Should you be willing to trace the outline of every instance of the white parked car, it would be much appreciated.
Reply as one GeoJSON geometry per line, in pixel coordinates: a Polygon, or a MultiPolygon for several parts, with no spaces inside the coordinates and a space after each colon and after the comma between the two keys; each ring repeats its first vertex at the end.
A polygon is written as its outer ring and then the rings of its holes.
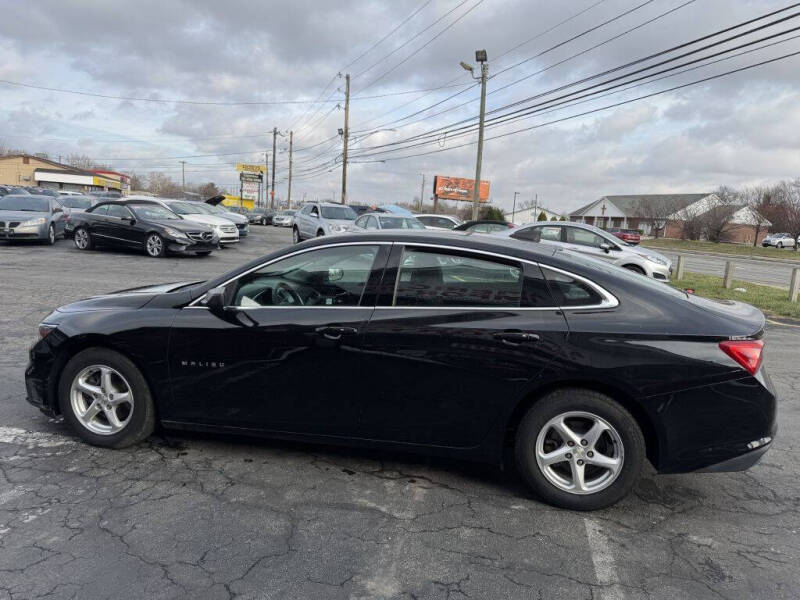
{"type": "Polygon", "coordinates": [[[416,214],[415,217],[424,225],[426,229],[437,230],[451,230],[462,223],[460,220],[450,215],[438,214],[416,214]]]}
{"type": "Polygon", "coordinates": [[[794,248],[795,244],[800,242],[800,237],[796,242],[792,236],[788,233],[771,233],[764,238],[762,242],[763,247],[792,248],[794,248]]]}
{"type": "Polygon", "coordinates": [[[272,221],[273,226],[288,227],[292,227],[294,224],[294,216],[296,212],[295,210],[283,210],[278,212],[273,216],[272,221]]]}
{"type": "Polygon", "coordinates": [[[237,226],[231,221],[225,218],[215,215],[208,214],[204,209],[206,207],[200,203],[190,201],[148,197],[144,196],[129,196],[128,199],[140,199],[158,202],[182,217],[187,220],[208,225],[212,227],[219,237],[219,242],[221,246],[237,243],[239,242],[239,232],[237,226]]]}
{"type": "Polygon", "coordinates": [[[345,205],[327,202],[313,202],[305,205],[294,214],[293,242],[298,243],[306,239],[348,232],[356,232],[362,230],[354,225],[357,214],[353,209],[345,205]]]}
{"type": "Polygon", "coordinates": [[[632,245],[601,229],[587,224],[560,222],[535,222],[493,234],[512,238],[527,242],[553,245],[565,250],[603,260],[661,281],[669,281],[672,264],[668,258],[653,250],[632,245]]]}

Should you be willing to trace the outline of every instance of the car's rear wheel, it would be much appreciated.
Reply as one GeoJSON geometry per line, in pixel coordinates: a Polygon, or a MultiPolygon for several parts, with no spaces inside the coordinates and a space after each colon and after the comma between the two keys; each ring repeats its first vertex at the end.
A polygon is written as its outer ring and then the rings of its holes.
{"type": "Polygon", "coordinates": [[[645,270],[638,266],[639,265],[630,264],[628,265],[624,265],[624,269],[625,268],[632,271],[642,275],[646,275],[645,270]]]}
{"type": "Polygon", "coordinates": [[[48,228],[48,236],[45,242],[46,242],[47,245],[54,245],[56,240],[55,226],[51,223],[48,228]]]}
{"type": "Polygon", "coordinates": [[[157,258],[163,257],[167,251],[162,237],[156,233],[151,233],[146,237],[145,248],[147,253],[150,257],[157,258]]]}
{"type": "Polygon", "coordinates": [[[155,408],[148,385],[138,368],[126,357],[116,352],[103,348],[90,348],[79,353],[70,360],[63,370],[59,384],[59,404],[62,415],[78,435],[86,442],[99,446],[119,448],[135,444],[147,438],[153,431],[155,424],[155,408]]]}
{"type": "Polygon", "coordinates": [[[554,391],[538,401],[531,407],[521,421],[516,434],[515,453],[518,468],[523,478],[538,496],[552,505],[573,510],[593,510],[610,506],[628,494],[639,477],[646,453],[643,435],[635,420],[622,406],[606,395],[580,388],[567,388],[554,391]]]}
{"type": "Polygon", "coordinates": [[[262,226],[266,226],[267,222],[266,218],[264,217],[262,217],[260,221],[260,223],[262,226]]]}
{"type": "Polygon", "coordinates": [[[777,244],[777,248],[782,249],[783,247],[783,243],[779,241],[777,244]]]}
{"type": "Polygon", "coordinates": [[[88,231],[84,227],[80,227],[75,230],[73,235],[75,246],[80,250],[91,250],[94,245],[92,238],[88,231]]]}
{"type": "Polygon", "coordinates": [[[301,242],[301,238],[299,233],[299,229],[295,226],[293,229],[292,235],[293,243],[296,244],[301,242]]]}

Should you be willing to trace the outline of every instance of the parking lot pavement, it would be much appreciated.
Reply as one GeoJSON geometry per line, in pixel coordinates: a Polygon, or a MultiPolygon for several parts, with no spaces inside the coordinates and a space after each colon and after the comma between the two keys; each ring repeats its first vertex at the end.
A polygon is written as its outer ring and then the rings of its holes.
{"type": "Polygon", "coordinates": [[[794,452],[800,451],[800,389],[796,369],[800,348],[800,327],[769,326],[766,363],[781,397],[779,437],[760,465],[745,473],[656,476],[648,472],[631,496],[617,506],[591,514],[553,509],[529,497],[513,474],[486,466],[392,454],[266,441],[253,442],[197,435],[158,435],[138,447],[114,452],[79,443],[62,423],[52,422],[25,402],[23,371],[38,321],[56,305],[93,294],[155,282],[203,279],[289,242],[289,231],[258,227],[239,247],[206,258],[150,259],[142,255],[106,252],[80,253],[65,241],[54,246],[0,246],[0,551],[0,599],[13,598],[450,598],[588,598],[610,600],[650,598],[797,598],[800,585],[800,471],[794,452]]]}
{"type": "MultiPolygon", "coordinates": [[[[726,262],[731,261],[735,264],[734,279],[755,283],[788,288],[793,268],[799,267],[800,263],[791,263],[766,259],[749,259],[743,256],[731,255],[726,257],[698,252],[686,252],[680,253],[659,248],[658,252],[662,253],[676,263],[679,254],[684,254],[686,262],[686,271],[723,277],[726,262]]],[[[786,249],[787,254],[793,251],[786,249]]]]}

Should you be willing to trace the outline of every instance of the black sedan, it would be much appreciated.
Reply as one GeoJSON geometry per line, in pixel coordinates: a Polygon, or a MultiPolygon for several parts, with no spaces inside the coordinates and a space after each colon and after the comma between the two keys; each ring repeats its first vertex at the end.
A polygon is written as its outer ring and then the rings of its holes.
{"type": "Polygon", "coordinates": [[[90,444],[118,448],[145,440],[159,423],[166,428],[233,433],[419,451],[497,463],[512,456],[522,477],[541,498],[560,507],[593,510],[616,502],[631,490],[647,458],[660,473],[744,470],[759,460],[775,436],[776,396],[762,363],[764,316],[748,304],[704,300],[607,264],[548,247],[475,235],[394,230],[319,238],[275,252],[210,281],[139,288],[80,301],[54,310],[41,325],[26,373],[28,400],[49,415],[60,415],[90,444]]]}
{"type": "Polygon", "coordinates": [[[209,226],[184,219],[159,203],[139,199],[123,201],[103,201],[82,212],[75,212],[70,215],[70,224],[76,247],[81,250],[90,250],[97,246],[139,249],[156,258],[164,256],[169,252],[190,253],[206,256],[218,247],[219,240],[215,231],[209,226]]]}

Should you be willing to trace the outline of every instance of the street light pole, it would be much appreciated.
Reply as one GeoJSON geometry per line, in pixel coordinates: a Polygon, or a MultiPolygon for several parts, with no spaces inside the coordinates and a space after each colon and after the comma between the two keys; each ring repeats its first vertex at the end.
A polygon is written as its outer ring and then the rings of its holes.
{"type": "Polygon", "coordinates": [[[271,189],[270,208],[273,209],[274,207],[275,185],[275,177],[276,145],[276,140],[278,132],[277,127],[274,127],[273,132],[273,143],[272,162],[271,185],[271,189]]]}
{"type": "Polygon", "coordinates": [[[182,165],[182,192],[185,197],[185,167],[186,161],[181,160],[183,161],[180,161],[182,165]]]}
{"type": "Polygon", "coordinates": [[[422,173],[422,180],[420,196],[419,205],[419,210],[422,211],[423,209],[424,192],[425,186],[425,181],[426,177],[424,173],[422,173]]]}
{"type": "Polygon", "coordinates": [[[514,195],[512,207],[512,218],[511,223],[514,224],[515,210],[516,199],[519,194],[519,192],[514,192],[514,195]]]}
{"type": "Polygon", "coordinates": [[[349,111],[350,89],[350,74],[345,74],[345,97],[344,120],[344,126],[342,134],[343,140],[342,171],[341,203],[346,204],[347,167],[348,153],[349,129],[349,111]]]}
{"type": "Polygon", "coordinates": [[[475,54],[476,60],[481,65],[481,73],[479,77],[475,77],[473,67],[466,63],[462,62],[461,66],[472,73],[474,79],[479,79],[481,83],[481,90],[479,132],[476,165],[476,172],[473,193],[473,205],[472,220],[478,220],[480,196],[480,183],[484,134],[485,111],[486,95],[486,85],[488,78],[488,58],[485,50],[477,50],[475,54]]]}
{"type": "Polygon", "coordinates": [[[293,131],[290,131],[289,142],[289,168],[288,181],[287,204],[287,209],[291,209],[291,200],[292,178],[292,170],[293,148],[293,131]]]}

